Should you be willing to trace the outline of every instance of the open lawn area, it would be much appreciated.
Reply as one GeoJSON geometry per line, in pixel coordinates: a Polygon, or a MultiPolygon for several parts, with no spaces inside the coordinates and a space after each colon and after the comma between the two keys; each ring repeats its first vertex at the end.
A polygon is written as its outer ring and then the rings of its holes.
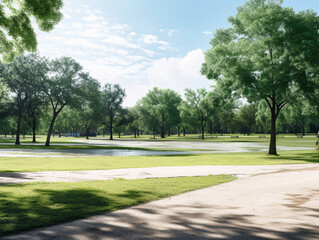
{"type": "Polygon", "coordinates": [[[43,171],[82,170],[103,170],[127,168],[157,167],[168,166],[184,166],[207,165],[257,165],[280,164],[316,163],[319,163],[319,152],[315,150],[310,150],[308,151],[282,151],[279,156],[271,156],[263,152],[251,153],[227,153],[197,154],[174,155],[166,156],[149,156],[115,157],[83,157],[61,158],[47,158],[43,157],[33,158],[9,157],[0,157],[0,171],[4,172],[43,171]]]}
{"type": "Polygon", "coordinates": [[[16,232],[33,228],[65,222],[85,217],[96,214],[100,214],[159,199],[183,193],[189,191],[203,188],[231,181],[236,178],[228,175],[220,175],[218,176],[190,177],[176,178],[144,179],[129,180],[121,179],[106,181],[91,181],[72,183],[48,183],[42,182],[4,186],[0,186],[0,235],[16,232]]]}

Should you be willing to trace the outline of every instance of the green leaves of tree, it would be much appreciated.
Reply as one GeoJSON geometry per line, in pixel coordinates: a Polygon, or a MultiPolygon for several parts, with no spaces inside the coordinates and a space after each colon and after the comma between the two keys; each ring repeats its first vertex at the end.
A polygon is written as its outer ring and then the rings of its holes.
{"type": "Polygon", "coordinates": [[[37,41],[35,32],[32,25],[32,17],[35,21],[41,31],[50,31],[63,17],[61,10],[63,6],[62,0],[4,0],[0,2],[0,55],[2,55],[4,61],[12,61],[15,55],[22,55],[24,51],[35,51],[37,47],[37,41]]]}

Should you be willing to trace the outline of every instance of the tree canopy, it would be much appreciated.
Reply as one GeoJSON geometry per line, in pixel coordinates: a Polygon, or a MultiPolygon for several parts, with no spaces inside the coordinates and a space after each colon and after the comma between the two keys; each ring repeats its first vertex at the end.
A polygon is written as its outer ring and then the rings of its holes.
{"type": "Polygon", "coordinates": [[[34,20],[41,31],[51,31],[57,23],[61,20],[63,16],[61,12],[63,5],[62,0],[2,0],[0,3],[0,55],[2,55],[4,61],[12,61],[15,55],[22,55],[25,50],[31,52],[36,50],[37,46],[37,38],[31,21],[34,20]]]}
{"type": "Polygon", "coordinates": [[[319,67],[319,18],[313,10],[302,11],[297,13],[290,8],[282,7],[281,1],[271,0],[250,0],[244,5],[238,8],[236,16],[229,18],[230,28],[217,30],[210,43],[213,47],[205,53],[205,62],[202,66],[201,72],[210,79],[216,80],[217,87],[230,94],[234,92],[239,95],[246,98],[251,102],[265,100],[271,112],[271,139],[269,149],[269,154],[277,154],[276,147],[276,121],[281,110],[286,104],[295,100],[300,94],[311,98],[319,87],[318,77],[319,67]]]}

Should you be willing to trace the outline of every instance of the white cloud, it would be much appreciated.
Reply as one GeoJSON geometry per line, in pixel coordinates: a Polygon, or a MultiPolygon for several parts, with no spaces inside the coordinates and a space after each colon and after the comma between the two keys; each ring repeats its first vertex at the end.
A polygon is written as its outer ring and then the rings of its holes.
{"type": "Polygon", "coordinates": [[[172,57],[170,58],[164,58],[154,61],[152,65],[147,71],[147,79],[149,83],[152,87],[169,88],[173,89],[177,91],[181,94],[183,94],[185,88],[191,88],[196,89],[204,87],[207,88],[210,86],[211,82],[201,75],[200,71],[201,65],[204,61],[204,55],[202,49],[197,49],[189,52],[185,57],[177,58],[172,57]]]}
{"type": "Polygon", "coordinates": [[[103,40],[103,42],[115,45],[118,45],[123,46],[129,48],[137,48],[137,49],[141,47],[136,44],[132,43],[128,41],[124,38],[119,36],[113,35],[115,36],[111,36],[103,40]]]}
{"type": "Polygon", "coordinates": [[[70,19],[72,17],[68,14],[64,13],[63,15],[64,19],[70,19]]]}
{"type": "Polygon", "coordinates": [[[166,32],[169,37],[171,37],[173,34],[179,32],[175,29],[161,29],[158,31],[162,32],[166,32]]]}
{"type": "Polygon", "coordinates": [[[94,14],[90,11],[89,10],[89,15],[84,17],[83,18],[84,21],[92,22],[101,21],[99,20],[104,20],[104,17],[102,16],[98,16],[94,14]]]}
{"type": "MultiPolygon", "coordinates": [[[[170,43],[162,40],[158,36],[149,34],[137,34],[131,26],[125,23],[118,23],[111,22],[104,16],[102,11],[88,8],[90,7],[78,4],[73,7],[71,3],[68,7],[67,12],[72,18],[62,20],[57,27],[48,34],[38,31],[39,51],[42,55],[47,56],[52,58],[64,56],[70,56],[83,65],[84,70],[89,72],[91,76],[100,81],[103,86],[106,83],[118,83],[127,91],[127,98],[124,104],[126,106],[132,106],[151,89],[155,86],[162,88],[171,88],[183,92],[184,87],[191,87],[191,83],[195,84],[200,84],[199,67],[203,60],[199,57],[203,55],[200,49],[191,52],[184,57],[176,58],[162,58],[166,52],[164,51],[173,49],[170,43]]],[[[167,38],[169,34],[173,34],[176,30],[163,29],[161,36],[167,38]]],[[[208,84],[206,80],[204,82],[208,84]]]]}
{"type": "Polygon", "coordinates": [[[120,30],[124,30],[129,29],[129,25],[127,24],[117,24],[109,28],[111,29],[120,30]]]}
{"type": "Polygon", "coordinates": [[[85,48],[99,49],[103,49],[106,47],[100,44],[97,44],[88,40],[84,38],[69,38],[63,43],[68,45],[75,46],[85,48]]]}
{"type": "Polygon", "coordinates": [[[141,42],[148,45],[151,44],[159,44],[163,46],[167,46],[170,44],[167,42],[159,40],[157,36],[152,35],[148,34],[143,34],[141,38],[140,37],[139,42],[141,42]]]}
{"type": "Polygon", "coordinates": [[[202,32],[204,33],[203,34],[207,35],[208,36],[213,34],[211,31],[207,30],[202,32]]]}

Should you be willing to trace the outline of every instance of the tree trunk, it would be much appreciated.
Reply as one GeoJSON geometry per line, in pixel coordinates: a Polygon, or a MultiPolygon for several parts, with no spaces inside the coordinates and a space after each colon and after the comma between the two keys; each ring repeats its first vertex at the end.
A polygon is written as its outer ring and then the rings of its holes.
{"type": "Polygon", "coordinates": [[[180,137],[180,126],[178,126],[178,137],[180,137]]]}
{"type": "Polygon", "coordinates": [[[165,133],[164,124],[162,124],[161,129],[161,138],[165,138],[165,133]]]}
{"type": "Polygon", "coordinates": [[[113,130],[112,121],[111,121],[109,129],[110,139],[111,140],[113,140],[113,130]]]}
{"type": "Polygon", "coordinates": [[[203,141],[205,137],[204,136],[204,127],[202,122],[201,132],[202,134],[201,133],[202,136],[201,137],[203,141]]]}
{"type": "Polygon", "coordinates": [[[137,130],[134,130],[134,138],[138,137],[137,136],[137,130]]]}
{"type": "Polygon", "coordinates": [[[61,130],[58,130],[58,133],[60,139],[61,137],[61,130]]]}
{"type": "Polygon", "coordinates": [[[171,128],[169,126],[168,132],[168,136],[171,136],[171,128]]]}
{"type": "Polygon", "coordinates": [[[85,124],[86,136],[87,141],[89,138],[89,133],[88,124],[85,124]]]}
{"type": "Polygon", "coordinates": [[[36,128],[34,127],[32,128],[33,134],[33,141],[31,142],[35,143],[36,141],[36,128]]]}
{"type": "Polygon", "coordinates": [[[202,115],[201,117],[201,133],[202,137],[201,135],[202,140],[204,140],[204,131],[205,133],[204,120],[202,115]]]}
{"type": "Polygon", "coordinates": [[[121,132],[117,133],[119,134],[119,139],[121,136],[121,132]]]}
{"type": "Polygon", "coordinates": [[[275,155],[277,155],[276,144],[276,115],[275,108],[274,106],[271,110],[271,135],[269,149],[268,154],[275,155]]]}
{"type": "Polygon", "coordinates": [[[186,130],[184,125],[183,127],[183,134],[184,138],[186,134],[186,130]]]}
{"type": "Polygon", "coordinates": [[[22,111],[22,107],[23,106],[19,105],[19,110],[18,114],[17,127],[16,136],[16,140],[15,145],[20,145],[20,129],[21,123],[22,111]]]}
{"type": "Polygon", "coordinates": [[[54,125],[57,115],[58,114],[54,113],[52,118],[48,132],[46,141],[45,146],[50,146],[50,140],[52,132],[54,125]]]}

